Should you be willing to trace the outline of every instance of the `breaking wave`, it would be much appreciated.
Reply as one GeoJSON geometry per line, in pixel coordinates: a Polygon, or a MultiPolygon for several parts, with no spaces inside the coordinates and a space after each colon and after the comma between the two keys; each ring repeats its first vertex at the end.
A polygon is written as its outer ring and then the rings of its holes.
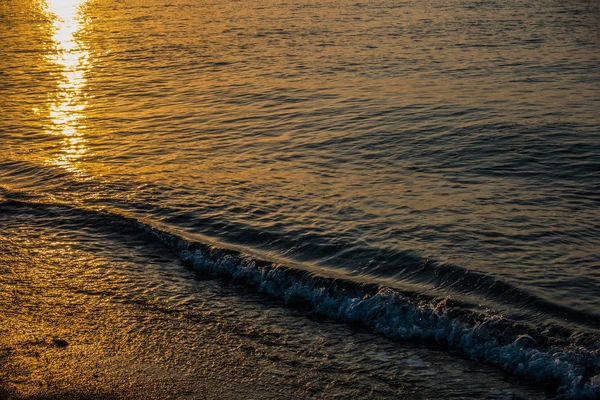
{"type": "Polygon", "coordinates": [[[401,290],[348,278],[334,278],[315,272],[262,260],[237,251],[218,247],[205,243],[187,240],[183,237],[132,218],[108,211],[98,211],[62,205],[37,203],[27,199],[0,199],[0,212],[37,212],[67,214],[71,222],[78,219],[80,223],[110,225],[110,229],[135,229],[155,237],[179,257],[183,264],[200,273],[237,281],[288,304],[300,304],[320,314],[342,321],[359,323],[391,338],[431,340],[450,350],[459,352],[471,359],[495,365],[513,374],[544,383],[555,390],[559,398],[600,398],[600,344],[595,333],[570,331],[564,327],[535,327],[497,314],[478,311],[464,302],[401,290]]]}

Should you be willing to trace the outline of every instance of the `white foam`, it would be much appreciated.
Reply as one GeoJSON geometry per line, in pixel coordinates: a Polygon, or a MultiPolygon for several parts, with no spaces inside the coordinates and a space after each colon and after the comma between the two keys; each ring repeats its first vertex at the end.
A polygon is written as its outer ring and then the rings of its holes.
{"type": "Polygon", "coordinates": [[[483,316],[475,321],[454,317],[445,299],[432,302],[411,299],[390,288],[382,287],[375,293],[358,293],[354,290],[345,290],[336,280],[292,273],[290,269],[270,265],[260,264],[251,259],[233,255],[213,248],[194,248],[186,241],[169,234],[147,228],[178,253],[182,260],[200,271],[241,281],[256,288],[261,292],[288,302],[299,299],[309,304],[318,313],[341,320],[361,323],[375,331],[394,338],[405,339],[419,338],[434,340],[475,359],[496,365],[511,373],[541,382],[552,382],[558,385],[557,396],[561,398],[600,399],[600,374],[588,379],[589,371],[598,374],[600,367],[598,350],[580,347],[566,348],[539,345],[533,337],[522,333],[514,333],[498,330],[494,321],[503,318],[498,316],[483,316]]]}

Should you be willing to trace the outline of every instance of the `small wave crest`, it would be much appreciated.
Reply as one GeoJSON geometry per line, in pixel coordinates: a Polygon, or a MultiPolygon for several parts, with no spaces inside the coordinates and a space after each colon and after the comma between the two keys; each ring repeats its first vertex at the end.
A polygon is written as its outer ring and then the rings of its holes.
{"type": "Polygon", "coordinates": [[[224,250],[191,243],[168,234],[149,229],[171,248],[175,250],[184,262],[203,272],[234,279],[256,288],[261,292],[282,299],[287,303],[300,301],[309,305],[318,313],[341,320],[361,323],[377,332],[399,339],[432,339],[454,350],[458,350],[473,359],[495,364],[512,373],[540,381],[555,383],[560,396],[568,398],[597,398],[600,394],[600,359],[598,349],[553,345],[552,339],[530,330],[500,316],[475,314],[452,306],[448,299],[435,299],[419,300],[408,297],[393,288],[358,284],[348,280],[334,279],[263,262],[224,250]]]}
{"type": "Polygon", "coordinates": [[[0,206],[55,209],[67,208],[71,217],[73,213],[84,214],[91,223],[108,222],[113,228],[118,225],[138,229],[155,237],[178,256],[184,264],[199,272],[238,281],[272,297],[283,300],[286,304],[301,303],[318,313],[338,320],[363,324],[374,331],[393,338],[432,340],[453,351],[458,351],[472,359],[496,365],[511,373],[551,385],[561,398],[600,398],[600,346],[596,335],[579,332],[569,335],[553,335],[552,329],[542,329],[516,322],[499,314],[478,312],[461,303],[450,299],[405,292],[392,288],[345,278],[333,278],[306,270],[286,266],[258,259],[233,250],[216,247],[205,243],[190,241],[178,235],[131,218],[113,212],[92,210],[13,199],[0,200],[0,206]]]}

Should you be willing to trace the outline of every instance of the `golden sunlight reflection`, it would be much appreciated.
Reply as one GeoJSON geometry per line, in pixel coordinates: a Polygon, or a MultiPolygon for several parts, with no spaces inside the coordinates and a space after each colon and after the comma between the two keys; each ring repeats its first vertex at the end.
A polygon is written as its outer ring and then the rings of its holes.
{"type": "Polygon", "coordinates": [[[53,28],[54,50],[49,57],[49,61],[59,67],[62,77],[49,109],[49,114],[52,124],[46,128],[50,134],[59,135],[63,137],[62,145],[60,154],[50,162],[73,171],[78,172],[75,163],[87,152],[86,141],[81,131],[84,118],[83,112],[87,104],[83,91],[86,83],[85,72],[89,67],[88,62],[89,53],[76,38],[76,33],[82,28],[81,7],[86,0],[47,0],[48,11],[53,19],[53,28]]]}

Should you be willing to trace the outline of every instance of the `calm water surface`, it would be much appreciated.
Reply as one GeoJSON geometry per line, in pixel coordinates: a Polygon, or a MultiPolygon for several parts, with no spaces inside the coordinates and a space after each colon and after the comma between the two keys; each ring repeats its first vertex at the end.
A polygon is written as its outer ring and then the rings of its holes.
{"type": "MultiPolygon", "coordinates": [[[[0,236],[7,272],[23,258],[13,252],[36,243],[30,232],[42,219],[46,237],[54,237],[71,218],[72,251],[87,251],[90,241],[123,253],[132,246],[118,241],[121,223],[159,238],[164,251],[197,270],[237,279],[265,294],[291,302],[299,298],[317,313],[338,320],[356,322],[392,338],[425,339],[518,376],[550,384],[550,396],[593,398],[600,394],[600,4],[593,1],[458,1],[317,1],[73,0],[23,1],[9,0],[0,2],[0,236]],[[91,225],[108,236],[87,237],[91,225]]],[[[142,276],[119,260],[113,261],[128,284],[118,290],[133,292],[145,285],[158,285],[168,274],[142,276]]],[[[158,302],[187,293],[184,283],[153,295],[158,302]]],[[[348,363],[359,362],[348,349],[334,348],[348,363]]],[[[129,264],[161,264],[157,259],[139,256],[129,264]]],[[[477,373],[465,371],[461,379],[480,383],[477,373]]],[[[323,325],[322,330],[344,337],[346,331],[323,325]]],[[[419,381],[414,393],[427,393],[427,381],[419,381]]],[[[441,374],[431,387],[453,379],[441,374]]],[[[280,324],[297,324],[295,315],[280,324]]],[[[106,286],[122,284],[99,278],[106,286]]],[[[39,260],[45,252],[27,256],[39,260]]]]}

